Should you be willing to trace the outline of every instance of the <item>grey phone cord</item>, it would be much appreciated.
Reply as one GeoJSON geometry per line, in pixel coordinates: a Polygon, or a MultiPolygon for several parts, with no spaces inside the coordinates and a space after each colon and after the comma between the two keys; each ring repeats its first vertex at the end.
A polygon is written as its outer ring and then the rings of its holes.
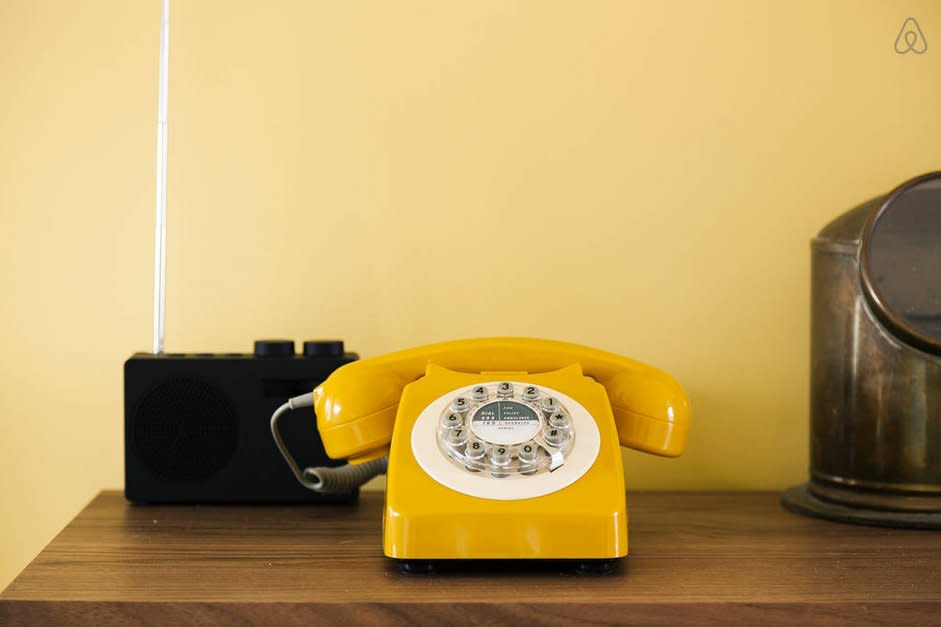
{"type": "Polygon", "coordinates": [[[312,407],[314,404],[313,393],[308,393],[290,399],[275,410],[270,421],[271,431],[277,447],[299,483],[310,490],[320,493],[330,493],[350,491],[360,486],[376,476],[387,473],[388,455],[360,464],[348,464],[336,467],[308,467],[302,470],[288,450],[278,430],[278,420],[287,412],[300,407],[312,407]]]}

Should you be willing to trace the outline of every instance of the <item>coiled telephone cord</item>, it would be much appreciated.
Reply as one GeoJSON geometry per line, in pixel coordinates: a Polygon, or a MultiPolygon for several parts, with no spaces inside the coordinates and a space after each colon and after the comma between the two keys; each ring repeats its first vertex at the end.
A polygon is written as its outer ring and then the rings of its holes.
{"type": "Polygon", "coordinates": [[[359,464],[350,464],[334,467],[309,467],[301,469],[285,445],[278,428],[278,420],[286,413],[300,407],[313,407],[314,403],[313,393],[307,393],[290,399],[276,409],[271,418],[270,425],[272,434],[279,451],[300,484],[313,491],[325,494],[350,491],[357,488],[376,476],[387,473],[388,456],[386,456],[359,464]]]}

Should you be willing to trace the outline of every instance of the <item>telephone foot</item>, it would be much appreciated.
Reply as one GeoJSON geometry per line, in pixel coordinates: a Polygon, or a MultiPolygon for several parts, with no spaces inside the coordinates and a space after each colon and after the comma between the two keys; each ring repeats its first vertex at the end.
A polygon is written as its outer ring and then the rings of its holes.
{"type": "Polygon", "coordinates": [[[435,565],[433,562],[424,560],[404,560],[400,562],[400,569],[403,574],[414,575],[425,575],[434,574],[437,570],[435,565]]]}
{"type": "Polygon", "coordinates": [[[606,575],[614,572],[616,565],[616,560],[610,559],[598,559],[598,560],[580,561],[575,571],[579,574],[588,575],[606,575]]]}

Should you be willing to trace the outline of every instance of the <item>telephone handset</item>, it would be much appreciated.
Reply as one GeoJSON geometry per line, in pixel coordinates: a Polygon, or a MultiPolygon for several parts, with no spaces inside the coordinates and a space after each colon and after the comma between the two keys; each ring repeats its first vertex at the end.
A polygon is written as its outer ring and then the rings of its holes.
{"type": "Polygon", "coordinates": [[[423,346],[351,363],[337,370],[314,391],[317,424],[328,455],[333,458],[346,458],[353,462],[368,460],[386,454],[403,388],[423,375],[429,364],[464,372],[545,372],[579,363],[585,374],[602,384],[607,391],[622,446],[662,456],[679,456],[684,449],[689,423],[689,405],[683,389],[666,373],[636,361],[605,351],[563,342],[524,338],[493,338],[455,341],[423,346]]]}
{"type": "MultiPolygon", "coordinates": [[[[353,362],[334,371],[319,387],[289,408],[313,404],[325,450],[330,457],[349,459],[348,471],[364,478],[388,468],[383,534],[385,555],[411,563],[442,559],[479,558],[544,558],[607,562],[627,554],[626,510],[620,446],[669,457],[683,453],[691,415],[684,390],[667,373],[619,355],[574,344],[529,338],[490,338],[443,342],[353,362]]],[[[299,480],[322,487],[319,469],[300,470],[283,447],[275,426],[277,415],[271,420],[275,439],[299,480]]]]}

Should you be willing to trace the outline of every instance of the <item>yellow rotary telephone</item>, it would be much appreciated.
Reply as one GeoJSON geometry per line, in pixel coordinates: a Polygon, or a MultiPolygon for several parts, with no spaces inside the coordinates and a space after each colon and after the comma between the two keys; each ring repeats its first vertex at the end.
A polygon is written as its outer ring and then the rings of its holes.
{"type": "MultiPolygon", "coordinates": [[[[573,344],[527,338],[496,338],[455,341],[429,345],[350,363],[337,370],[308,396],[295,398],[289,408],[313,404],[325,449],[329,457],[350,459],[349,468],[367,478],[389,459],[383,532],[385,555],[413,568],[438,560],[495,558],[570,559],[604,568],[627,554],[627,519],[620,445],[661,456],[678,456],[684,449],[691,412],[684,391],[669,375],[636,361],[607,352],[573,344]]],[[[322,469],[299,470],[283,448],[273,422],[275,438],[299,479],[313,489],[323,488],[322,469]]]]}

